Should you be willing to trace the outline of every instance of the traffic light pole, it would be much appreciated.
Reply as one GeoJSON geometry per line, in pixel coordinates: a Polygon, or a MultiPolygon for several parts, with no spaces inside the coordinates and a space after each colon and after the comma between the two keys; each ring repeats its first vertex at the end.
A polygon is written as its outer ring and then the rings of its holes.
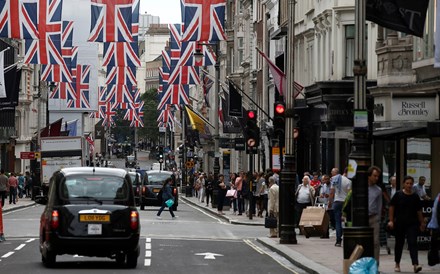
{"type": "Polygon", "coordinates": [[[286,152],[284,166],[282,168],[279,185],[280,183],[280,202],[279,206],[280,216],[280,223],[279,227],[280,233],[280,244],[297,244],[295,229],[295,201],[294,197],[295,189],[295,181],[297,176],[296,169],[296,164],[293,132],[295,127],[294,112],[294,42],[294,34],[295,0],[289,0],[288,12],[289,22],[288,20],[287,51],[287,89],[285,93],[286,103],[286,119],[285,142],[286,152]]]}

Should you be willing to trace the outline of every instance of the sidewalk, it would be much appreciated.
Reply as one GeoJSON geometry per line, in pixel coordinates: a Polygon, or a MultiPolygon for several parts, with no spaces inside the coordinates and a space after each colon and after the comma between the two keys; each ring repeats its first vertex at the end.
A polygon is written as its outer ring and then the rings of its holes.
{"type": "Polygon", "coordinates": [[[36,204],[35,201],[31,200],[31,198],[21,198],[15,203],[17,204],[9,204],[9,199],[7,199],[6,198],[4,207],[2,209],[3,213],[9,212],[15,210],[21,209],[27,207],[32,206],[36,204]]]}
{"type": "MultiPolygon", "coordinates": [[[[311,237],[307,239],[296,230],[296,234],[297,244],[293,245],[279,244],[279,238],[269,238],[264,235],[257,239],[260,243],[283,256],[295,265],[309,273],[332,274],[343,273],[343,248],[334,246],[335,240],[335,231],[330,231],[330,239],[322,239],[318,237],[311,237]]],[[[225,215],[217,215],[217,208],[206,207],[206,203],[201,203],[194,197],[185,197],[185,194],[181,194],[180,199],[215,215],[233,224],[250,225],[264,225],[264,218],[255,217],[249,221],[249,217],[233,215],[231,211],[225,211],[225,215]]],[[[385,247],[381,247],[380,256],[380,272],[385,274],[394,273],[394,238],[388,238],[388,245],[391,249],[391,253],[389,256],[385,247]]],[[[419,256],[419,264],[424,268],[420,273],[440,273],[440,265],[430,267],[427,263],[427,250],[420,250],[418,254],[419,256]]],[[[402,259],[400,264],[402,273],[413,273],[413,269],[408,250],[404,248],[402,259]]]]}

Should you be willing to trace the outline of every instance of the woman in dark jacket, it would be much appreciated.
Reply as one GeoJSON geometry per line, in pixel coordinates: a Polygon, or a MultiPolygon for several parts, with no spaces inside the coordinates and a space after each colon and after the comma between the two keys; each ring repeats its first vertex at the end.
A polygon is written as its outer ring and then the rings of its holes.
{"type": "Polygon", "coordinates": [[[216,186],[218,190],[218,214],[223,215],[224,215],[223,211],[223,207],[226,194],[227,191],[226,186],[224,182],[224,177],[221,173],[219,176],[218,174],[218,182],[217,180],[216,186]]]}
{"type": "MultiPolygon", "coordinates": [[[[165,207],[167,207],[166,202],[167,200],[172,199],[174,200],[174,198],[172,194],[171,183],[172,185],[172,179],[170,178],[168,178],[165,182],[162,189],[162,205],[157,214],[157,219],[161,219],[161,217],[160,216],[165,207]]],[[[172,217],[172,219],[176,219],[178,217],[173,214],[172,205],[170,208],[169,206],[169,211],[172,217]]]]}

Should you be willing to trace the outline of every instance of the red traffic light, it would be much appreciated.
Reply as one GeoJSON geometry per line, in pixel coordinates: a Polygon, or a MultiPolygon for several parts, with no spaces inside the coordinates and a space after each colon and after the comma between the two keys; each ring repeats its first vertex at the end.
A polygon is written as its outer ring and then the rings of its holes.
{"type": "Polygon", "coordinates": [[[256,117],[256,115],[254,111],[248,111],[247,113],[247,117],[250,119],[255,119],[256,117]]]}
{"type": "Polygon", "coordinates": [[[282,114],[280,115],[284,114],[285,110],[285,106],[286,105],[282,104],[278,103],[280,104],[276,104],[275,108],[275,112],[278,114],[282,114]]]}

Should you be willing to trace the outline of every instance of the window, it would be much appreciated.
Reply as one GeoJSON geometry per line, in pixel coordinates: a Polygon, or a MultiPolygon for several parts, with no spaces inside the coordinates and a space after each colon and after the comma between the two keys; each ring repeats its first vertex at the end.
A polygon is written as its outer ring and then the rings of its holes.
{"type": "Polygon", "coordinates": [[[345,26],[345,77],[352,77],[354,76],[353,71],[354,60],[355,46],[355,26],[353,25],[349,25],[345,26]]]}

